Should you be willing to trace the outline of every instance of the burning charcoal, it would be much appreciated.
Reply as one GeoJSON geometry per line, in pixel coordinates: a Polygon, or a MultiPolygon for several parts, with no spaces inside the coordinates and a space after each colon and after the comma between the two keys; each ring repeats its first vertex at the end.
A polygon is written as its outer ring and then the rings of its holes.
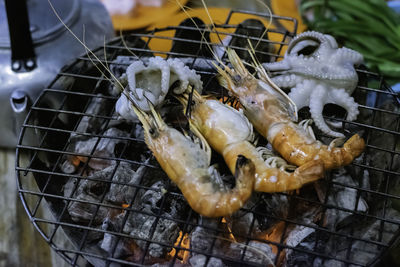
{"type": "Polygon", "coordinates": [[[138,185],[143,176],[145,172],[146,168],[145,166],[140,166],[135,172],[132,168],[131,164],[125,162],[121,162],[118,167],[113,177],[111,186],[109,191],[107,194],[106,199],[110,202],[121,204],[126,204],[130,203],[136,189],[133,185],[138,185]],[[121,183],[122,184],[117,184],[113,182],[121,183]]]}
{"type": "MultiPolygon", "coordinates": [[[[345,185],[349,187],[345,187],[340,185],[333,185],[332,191],[328,197],[328,204],[334,205],[334,206],[351,210],[355,209],[357,198],[357,190],[352,188],[353,187],[358,187],[358,183],[354,181],[350,175],[342,168],[333,173],[333,181],[345,185]]],[[[346,221],[350,222],[351,217],[353,213],[335,209],[328,209],[326,213],[327,228],[335,229],[339,226],[343,227],[346,223],[346,221]]],[[[358,205],[355,211],[363,212],[367,212],[368,206],[365,200],[360,196],[358,200],[358,205]]]]}
{"type": "MultiPolygon", "coordinates": [[[[119,138],[124,137],[128,137],[129,134],[116,128],[111,128],[104,132],[104,137],[100,139],[96,137],[86,140],[77,141],[74,147],[71,152],[82,154],[94,155],[92,157],[105,157],[103,158],[115,157],[114,152],[115,146],[120,143],[126,143],[126,141],[119,138]],[[94,152],[93,151],[96,145],[96,148],[94,152]]],[[[62,163],[61,170],[66,173],[71,173],[75,172],[80,162],[86,162],[89,158],[82,156],[76,156],[72,155],[67,157],[67,162],[62,163]]],[[[101,170],[111,165],[114,162],[106,159],[96,158],[91,158],[88,165],[95,170],[101,170]]]]}
{"type": "Polygon", "coordinates": [[[230,253],[233,258],[237,260],[241,258],[242,254],[245,253],[244,257],[244,261],[262,265],[265,266],[274,266],[274,262],[276,255],[272,251],[272,249],[270,245],[266,243],[255,241],[250,241],[248,245],[240,243],[231,243],[230,248],[230,253]],[[244,252],[245,248],[247,250],[244,252]]]}
{"type": "Polygon", "coordinates": [[[207,265],[206,264],[207,260],[207,256],[201,254],[197,254],[189,259],[189,262],[191,266],[195,267],[199,266],[210,267],[222,267],[226,266],[222,261],[221,259],[213,257],[209,258],[207,265]]]}

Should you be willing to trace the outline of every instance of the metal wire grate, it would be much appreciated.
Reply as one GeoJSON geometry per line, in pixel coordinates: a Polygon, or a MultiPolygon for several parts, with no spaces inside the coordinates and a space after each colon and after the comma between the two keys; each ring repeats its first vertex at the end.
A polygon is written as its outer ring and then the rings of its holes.
{"type": "MultiPolygon", "coordinates": [[[[23,126],[17,148],[17,161],[16,168],[19,194],[31,221],[51,247],[72,265],[83,265],[86,260],[97,266],[108,266],[116,264],[140,266],[158,263],[163,266],[184,265],[182,255],[186,253],[204,255],[206,265],[216,258],[226,266],[266,266],[263,261],[248,260],[251,249],[250,244],[255,241],[269,245],[275,254],[274,264],[290,265],[293,260],[319,265],[332,264],[363,266],[375,263],[392,246],[399,234],[400,214],[396,211],[400,202],[400,195],[397,190],[400,171],[400,126],[399,98],[378,75],[362,69],[358,70],[360,82],[353,96],[360,104],[360,114],[357,121],[349,122],[339,117],[334,118],[343,122],[343,131],[347,134],[359,132],[366,141],[367,147],[362,156],[345,169],[354,181],[350,183],[335,178],[335,172],[327,173],[325,180],[302,188],[299,193],[254,194],[251,204],[240,211],[250,218],[245,232],[232,234],[231,226],[235,219],[221,218],[214,224],[199,216],[188,207],[182,195],[172,183],[165,179],[165,188],[155,188],[146,183],[150,173],[158,172],[159,166],[148,151],[142,139],[135,136],[135,125],[123,125],[128,136],[113,136],[105,134],[105,130],[115,123],[116,117],[113,107],[117,98],[107,93],[110,86],[109,75],[99,63],[87,55],[78,58],[70,65],[64,68],[50,86],[44,90],[32,108],[23,126]],[[154,219],[147,236],[133,235],[123,231],[130,217],[138,214],[154,219]],[[130,184],[113,180],[119,167],[127,162],[136,169],[144,165],[144,174],[138,183],[130,184]],[[178,227],[181,233],[174,243],[153,239],[157,228],[164,221],[174,222],[178,227]],[[131,193],[130,202],[121,205],[106,201],[106,192],[112,185],[127,186],[131,193]],[[191,234],[198,225],[208,233],[209,246],[201,250],[193,245],[185,246],[185,234],[191,234]],[[134,207],[134,200],[145,191],[160,195],[156,210],[142,210],[134,207]],[[74,203],[88,205],[93,213],[89,220],[77,222],[71,218],[69,207],[74,203]],[[104,227],[96,220],[104,210],[121,214],[121,226],[114,229],[104,227]],[[95,161],[114,166],[106,179],[86,175],[89,166],[95,161]],[[97,198],[88,199],[77,198],[75,194],[83,183],[90,181],[99,184],[97,198]],[[76,136],[80,138],[96,138],[90,153],[80,153],[69,149],[76,136]],[[120,144],[113,155],[102,155],[95,152],[102,140],[119,140],[120,144]],[[235,257],[227,253],[216,253],[216,247],[227,238],[233,244],[238,241],[242,244],[235,257]],[[77,172],[69,173],[62,172],[60,168],[66,157],[84,158],[77,172]],[[141,251],[123,256],[116,252],[121,244],[130,240],[142,246],[131,250],[141,251]],[[288,208],[285,214],[268,210],[272,198],[285,200],[288,208]],[[100,130],[95,132],[80,131],[79,125],[84,119],[101,124],[100,130]],[[289,235],[296,229],[300,231],[306,229],[313,233],[297,243],[289,242],[289,235]],[[351,203],[352,207],[340,205],[331,199],[342,193],[355,196],[351,203]],[[169,249],[166,255],[156,261],[149,254],[154,245],[169,249]],[[327,225],[330,214],[340,214],[347,219],[334,227],[327,225]],[[165,212],[170,208],[171,200],[185,211],[173,218],[165,212]],[[114,240],[109,251],[105,251],[95,245],[107,236],[114,240]],[[102,110],[97,112],[89,111],[89,106],[95,101],[101,102],[102,110]],[[319,215],[310,220],[305,220],[303,215],[312,210],[319,215]],[[131,151],[140,151],[151,158],[145,160],[131,151]],[[68,181],[74,181],[69,195],[65,194],[68,181]],[[368,204],[368,210],[359,210],[363,200],[368,204]],[[358,258],[354,254],[370,254],[374,257],[358,258]],[[327,248],[332,243],[333,250],[327,248]]],[[[104,64],[112,64],[118,68],[126,68],[130,63],[114,63],[117,56],[133,57],[131,52],[143,60],[148,56],[179,57],[201,75],[206,93],[224,93],[215,80],[216,72],[209,63],[212,58],[204,41],[175,35],[177,31],[198,32],[196,27],[184,24],[142,33],[132,33],[113,40],[94,51],[104,64]],[[194,52],[185,49],[192,45],[198,48],[194,52]]],[[[292,30],[285,30],[278,27],[268,29],[268,38],[260,42],[270,45],[271,50],[256,51],[258,56],[267,56],[272,62],[280,58],[289,41],[296,33],[296,20],[273,15],[272,19],[275,25],[284,20],[294,23],[292,30]]],[[[205,33],[209,33],[214,47],[218,40],[228,35],[258,41],[259,37],[249,36],[236,31],[240,26],[230,22],[237,15],[244,12],[229,12],[225,23],[216,25],[214,30],[202,28],[205,33]]],[[[316,131],[317,137],[327,142],[332,140],[316,131]]],[[[264,18],[270,18],[264,14],[246,13],[264,18]]],[[[307,110],[299,115],[307,117],[307,110]]],[[[239,50],[245,49],[232,45],[239,50]]]]}

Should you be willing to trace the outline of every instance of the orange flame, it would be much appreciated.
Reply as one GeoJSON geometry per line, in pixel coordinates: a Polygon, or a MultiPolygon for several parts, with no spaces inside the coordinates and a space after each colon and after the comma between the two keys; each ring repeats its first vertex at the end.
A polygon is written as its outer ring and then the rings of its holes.
{"type": "MultiPolygon", "coordinates": [[[[182,230],[181,232],[180,230],[179,235],[174,245],[176,247],[180,247],[179,251],[177,255],[177,259],[182,263],[187,263],[190,253],[187,249],[189,249],[190,245],[190,239],[187,233],[185,233],[184,237],[183,234],[182,230]]],[[[175,255],[177,253],[175,248],[172,248],[172,249],[168,254],[169,257],[173,258],[175,255]]]]}

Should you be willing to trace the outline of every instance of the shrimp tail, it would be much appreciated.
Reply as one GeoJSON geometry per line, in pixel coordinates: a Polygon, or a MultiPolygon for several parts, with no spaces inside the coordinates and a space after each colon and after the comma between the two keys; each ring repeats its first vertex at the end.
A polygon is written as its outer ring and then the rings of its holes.
{"type": "Polygon", "coordinates": [[[271,168],[257,178],[255,183],[254,190],[260,192],[265,192],[269,193],[280,192],[295,190],[299,189],[306,184],[313,182],[323,177],[324,172],[323,163],[321,160],[314,160],[307,163],[299,167],[292,173],[281,170],[275,168],[271,168]]]}
{"type": "Polygon", "coordinates": [[[202,189],[191,186],[181,187],[181,190],[192,209],[206,217],[218,217],[230,215],[241,208],[250,197],[253,191],[255,172],[255,167],[252,161],[241,155],[239,155],[236,162],[236,170],[235,174],[236,182],[236,186],[232,189],[225,191],[218,190],[211,195],[208,195],[207,190],[200,190],[196,192],[197,189],[202,189]]]}
{"type": "Polygon", "coordinates": [[[357,157],[363,152],[365,147],[365,143],[364,139],[359,136],[358,134],[354,134],[351,138],[346,141],[343,146],[343,151],[345,151],[344,160],[345,165],[350,164],[353,160],[353,159],[357,157]]]}

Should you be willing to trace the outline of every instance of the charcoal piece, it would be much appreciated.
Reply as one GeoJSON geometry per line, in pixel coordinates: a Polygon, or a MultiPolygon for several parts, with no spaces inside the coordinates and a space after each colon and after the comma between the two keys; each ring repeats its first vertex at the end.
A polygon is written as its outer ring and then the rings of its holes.
{"type": "MultiPolygon", "coordinates": [[[[399,229],[399,225],[391,223],[384,223],[381,233],[381,220],[374,220],[373,222],[357,230],[354,235],[364,240],[370,240],[375,241],[379,240],[384,244],[388,244],[395,235],[399,229]],[[382,236],[382,240],[378,239],[382,236]]],[[[349,260],[355,263],[362,265],[366,265],[372,260],[376,258],[380,253],[380,247],[374,244],[361,241],[353,241],[351,248],[350,256],[349,260]]],[[[397,220],[400,216],[400,213],[393,209],[387,207],[385,219],[397,220]]],[[[346,251],[342,251],[341,258],[346,258],[346,251]]],[[[381,214],[377,215],[381,217],[381,214]]]]}
{"type": "Polygon", "coordinates": [[[233,235],[236,237],[242,237],[255,235],[261,232],[260,229],[259,224],[254,214],[251,210],[256,204],[255,198],[253,197],[246,202],[242,209],[239,210],[230,216],[225,218],[233,235]]]}
{"type": "Polygon", "coordinates": [[[273,52],[269,42],[265,41],[268,39],[268,35],[265,30],[266,30],[265,26],[260,20],[254,19],[247,19],[238,25],[234,35],[233,35],[229,46],[235,47],[234,49],[240,58],[245,61],[250,62],[252,61],[251,57],[246,49],[249,47],[249,41],[251,42],[252,46],[256,51],[255,55],[259,62],[263,63],[266,62],[270,62],[270,57],[267,52],[273,52]],[[260,40],[261,36],[263,39],[260,40]],[[248,37],[253,37],[251,39],[248,37]]]}
{"type": "MultiPolygon", "coordinates": [[[[379,130],[374,130],[370,132],[369,144],[383,149],[391,150],[395,147],[397,136],[391,133],[379,130]]],[[[393,157],[392,153],[381,150],[371,150],[372,153],[367,153],[367,161],[370,166],[385,170],[392,170],[392,164],[393,157]]],[[[393,131],[399,131],[396,128],[398,120],[398,115],[385,112],[376,111],[372,124],[373,126],[393,131]]],[[[386,186],[384,181],[387,176],[384,172],[378,171],[370,170],[371,182],[371,190],[384,192],[386,186]]],[[[380,96],[378,102],[383,103],[376,107],[384,110],[398,112],[398,107],[393,102],[392,96],[380,96]]],[[[397,186],[399,183],[399,179],[391,179],[389,187],[397,186]]]]}
{"type": "MultiPolygon", "coordinates": [[[[128,66],[136,60],[137,60],[137,58],[132,56],[119,55],[108,65],[110,66],[110,70],[113,74],[115,77],[119,78],[125,73],[128,66]]],[[[111,95],[119,95],[120,93],[120,91],[110,91],[111,95]]]]}
{"type": "MultiPolygon", "coordinates": [[[[170,246],[173,246],[179,235],[180,228],[176,222],[172,220],[162,218],[157,221],[157,215],[160,211],[161,200],[164,196],[162,190],[166,187],[164,182],[160,181],[152,185],[151,189],[140,195],[136,201],[134,201],[132,208],[143,211],[144,212],[132,212],[124,229],[124,232],[128,233],[134,238],[141,238],[134,241],[142,249],[146,248],[146,240],[155,243],[150,243],[149,248],[149,255],[152,257],[162,257],[171,250],[171,247],[164,246],[156,243],[160,242],[170,246]]],[[[172,217],[169,212],[175,209],[180,211],[180,207],[163,209],[159,215],[166,217],[172,217]]],[[[170,201],[165,206],[173,205],[177,202],[170,201]]]]}
{"type": "Polygon", "coordinates": [[[144,140],[144,131],[143,127],[139,124],[135,124],[135,128],[134,133],[135,138],[139,139],[144,140]]]}
{"type": "MultiPolygon", "coordinates": [[[[209,251],[212,246],[213,242],[217,235],[218,235],[216,231],[210,229],[217,229],[219,222],[217,219],[208,218],[204,217],[200,217],[199,226],[196,226],[192,232],[190,236],[190,248],[196,251],[209,251]]],[[[197,253],[199,252],[193,252],[193,255],[197,253]]]]}
{"type": "Polygon", "coordinates": [[[245,253],[243,260],[250,263],[263,265],[264,266],[274,266],[274,262],[276,255],[273,253],[272,248],[269,244],[257,241],[250,241],[247,246],[241,243],[231,243],[230,248],[229,255],[235,259],[239,261],[243,253],[245,253]]]}
{"type": "MultiPolygon", "coordinates": [[[[285,244],[290,247],[299,248],[308,251],[314,251],[316,246],[315,229],[301,225],[297,225],[290,231],[285,240],[285,244]]],[[[284,249],[283,253],[285,257],[283,266],[312,266],[313,261],[313,257],[312,257],[307,253],[291,249],[284,249]]]]}
{"type": "MultiPolygon", "coordinates": [[[[71,139],[76,140],[84,140],[88,138],[87,135],[80,135],[76,133],[85,133],[96,134],[100,132],[101,127],[106,120],[96,117],[92,116],[82,116],[80,121],[75,131],[71,135],[71,139]]],[[[111,106],[107,103],[110,101],[102,97],[102,94],[97,94],[97,97],[91,98],[89,104],[84,112],[89,115],[107,115],[108,110],[109,110],[108,106],[111,106]]]]}
{"type": "Polygon", "coordinates": [[[167,247],[157,243],[164,243],[170,246],[174,245],[175,242],[179,235],[179,228],[176,222],[170,220],[164,219],[160,219],[157,221],[155,216],[144,216],[145,219],[142,224],[135,223],[133,229],[129,234],[135,238],[141,238],[134,241],[140,248],[145,249],[146,247],[146,241],[139,239],[144,239],[151,242],[148,249],[150,257],[163,257],[167,253],[171,251],[171,247],[167,247]],[[154,224],[156,224],[153,235],[152,236],[154,224]]]}
{"type": "Polygon", "coordinates": [[[340,261],[331,259],[327,260],[320,258],[316,258],[313,263],[313,267],[345,267],[346,265],[345,263],[340,261]]]}
{"type": "Polygon", "coordinates": [[[66,157],[65,157],[64,161],[60,166],[60,170],[64,173],[68,174],[72,174],[72,173],[76,172],[77,168],[77,166],[73,164],[73,158],[72,156],[68,156],[66,157]]]}
{"type": "MultiPolygon", "coordinates": [[[[99,243],[100,248],[107,252],[107,255],[116,258],[120,258],[132,254],[131,249],[130,242],[126,240],[111,233],[105,232],[103,238],[99,243]]],[[[101,229],[108,231],[118,231],[122,223],[123,218],[126,214],[122,213],[112,218],[106,218],[103,222],[101,229]]]]}
{"type": "MultiPolygon", "coordinates": [[[[110,128],[103,133],[103,137],[99,141],[99,137],[94,137],[87,140],[78,140],[74,145],[71,152],[79,154],[83,154],[92,155],[92,157],[88,163],[89,167],[95,170],[101,170],[113,164],[115,162],[104,158],[115,157],[114,151],[117,144],[124,144],[128,141],[121,139],[121,138],[130,136],[129,134],[116,128],[110,128]],[[94,158],[96,157],[104,157],[102,158],[94,158]],[[95,149],[93,153],[94,147],[95,149]]],[[[76,171],[78,166],[79,162],[86,162],[89,157],[70,155],[66,157],[66,162],[64,161],[61,167],[61,170],[66,173],[72,173],[76,171]]]]}
{"type": "MultiPolygon", "coordinates": [[[[78,179],[72,178],[64,185],[63,192],[65,197],[72,197],[78,201],[72,201],[68,206],[68,212],[73,220],[79,222],[89,222],[95,213],[97,208],[100,204],[91,204],[87,202],[100,203],[103,194],[109,194],[109,183],[103,182],[112,180],[114,171],[115,171],[115,176],[120,178],[129,175],[133,176],[127,178],[137,177],[131,167],[128,163],[121,162],[118,167],[114,165],[106,168],[104,170],[95,172],[95,173],[89,177],[96,180],[81,179],[80,183],[78,179]],[[77,182],[79,182],[78,187],[72,196],[71,195],[77,182]]],[[[95,225],[102,223],[106,217],[112,215],[120,213],[122,209],[114,209],[102,206],[100,206],[94,221],[95,225]]],[[[114,194],[105,196],[105,200],[110,199],[117,198],[114,194]]],[[[125,198],[129,199],[130,196],[125,196],[125,198]]],[[[124,196],[121,196],[122,200],[124,196]]]]}
{"type": "Polygon", "coordinates": [[[147,190],[141,197],[141,202],[143,206],[143,208],[149,211],[158,211],[159,207],[159,203],[163,196],[163,191],[165,190],[165,186],[164,182],[160,181],[158,181],[151,186],[152,190],[147,190]]]}
{"type": "MultiPolygon", "coordinates": [[[[282,194],[262,194],[262,201],[257,205],[255,209],[258,213],[262,214],[271,215],[277,218],[287,218],[290,210],[290,206],[289,199],[286,195],[282,194]]],[[[279,221],[268,216],[262,216],[256,213],[255,215],[260,226],[261,230],[266,230],[274,224],[279,221]]]]}
{"type": "Polygon", "coordinates": [[[203,21],[197,17],[195,17],[186,19],[180,23],[178,27],[180,28],[176,30],[175,37],[172,44],[171,52],[174,53],[181,54],[196,55],[200,57],[213,57],[206,43],[211,43],[209,35],[211,34],[205,30],[205,25],[203,21]]]}
{"type": "Polygon", "coordinates": [[[113,203],[122,204],[129,204],[134,193],[138,189],[133,185],[138,185],[144,174],[146,170],[146,166],[140,166],[135,172],[132,168],[131,164],[125,162],[121,162],[118,167],[112,179],[113,183],[111,184],[110,189],[106,196],[106,200],[113,203]],[[123,184],[117,184],[114,182],[121,183],[123,184]]]}
{"type": "Polygon", "coordinates": [[[207,256],[201,254],[197,254],[197,255],[191,257],[189,260],[190,265],[193,267],[201,266],[202,267],[222,267],[226,266],[222,261],[221,259],[213,257],[210,257],[207,264],[206,265],[207,260],[207,256]]]}
{"type": "MultiPolygon", "coordinates": [[[[357,187],[360,185],[355,181],[354,181],[344,168],[342,168],[337,170],[332,173],[333,178],[331,179],[335,182],[345,185],[346,186],[337,185],[333,185],[330,193],[328,197],[328,204],[330,204],[337,207],[351,210],[355,210],[359,212],[368,212],[368,207],[367,203],[361,195],[358,200],[357,209],[355,207],[357,200],[357,190],[350,187],[357,187]]],[[[327,227],[331,229],[335,229],[338,227],[342,227],[348,223],[352,222],[353,213],[344,211],[337,209],[327,209],[325,216],[326,216],[327,227]]]]}
{"type": "MultiPolygon", "coordinates": [[[[84,179],[80,181],[77,179],[70,179],[64,186],[64,197],[71,197],[75,200],[70,202],[67,208],[72,220],[76,222],[89,222],[94,216],[99,205],[100,204],[91,204],[88,202],[98,203],[101,196],[105,192],[106,188],[106,183],[99,181],[92,181],[84,179]],[[73,189],[79,181],[78,187],[72,196],[71,195],[73,189]]],[[[110,209],[100,206],[94,219],[94,224],[97,225],[101,224],[108,214],[110,209]]],[[[111,171],[107,170],[96,174],[94,177],[105,180],[107,176],[111,176],[111,171]]]]}

